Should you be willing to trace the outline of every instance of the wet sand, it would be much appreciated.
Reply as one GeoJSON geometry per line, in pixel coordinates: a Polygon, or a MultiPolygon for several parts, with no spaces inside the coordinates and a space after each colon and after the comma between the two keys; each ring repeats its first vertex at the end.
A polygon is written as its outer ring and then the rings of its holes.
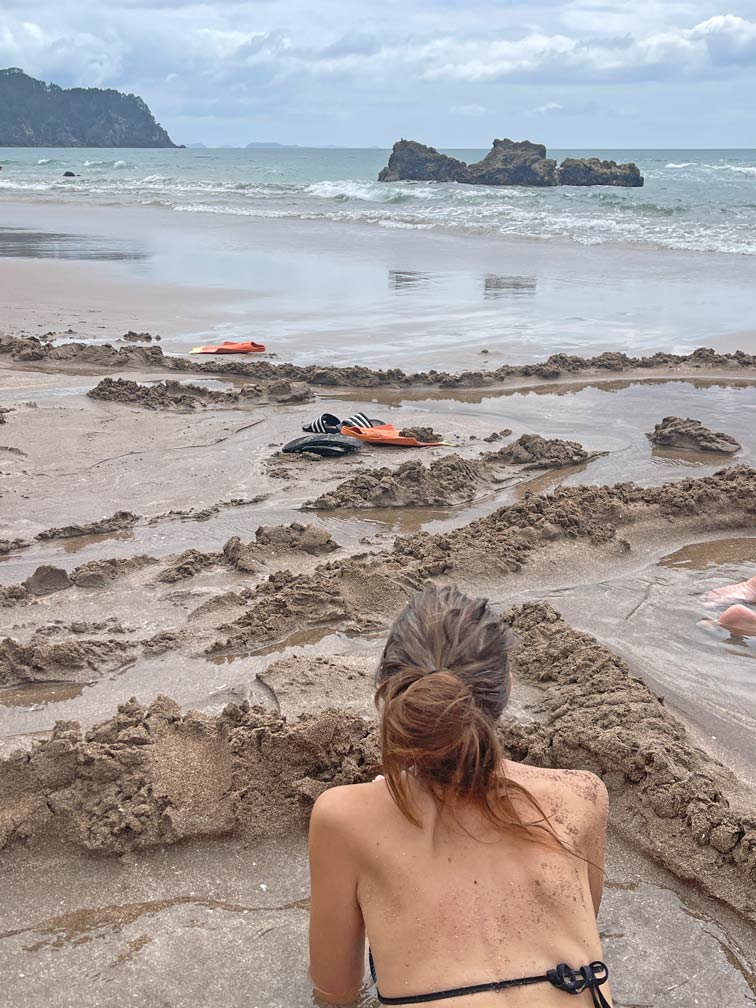
{"type": "Polygon", "coordinates": [[[650,348],[684,352],[701,345],[730,350],[754,348],[752,269],[747,256],[694,253],[607,244],[580,246],[570,242],[456,235],[335,222],[254,219],[224,215],[178,213],[154,207],[107,207],[71,200],[64,204],[3,201],[3,225],[16,234],[12,257],[2,259],[6,294],[0,298],[4,326],[37,334],[72,329],[80,336],[111,339],[130,328],[160,332],[169,351],[183,352],[204,339],[256,339],[268,343],[283,361],[307,362],[456,370],[541,359],[553,352],[591,354],[606,351],[644,352],[650,348]],[[55,242],[40,242],[39,235],[53,233],[55,242]]]}
{"type": "Polygon", "coordinates": [[[310,384],[311,400],[282,404],[269,399],[269,378],[199,372],[166,376],[225,392],[263,381],[262,392],[185,406],[153,395],[138,401],[93,399],[86,394],[106,376],[155,387],[166,375],[134,363],[126,370],[95,360],[18,360],[1,354],[3,419],[0,435],[5,552],[0,558],[3,640],[0,657],[0,868],[6,892],[0,935],[0,960],[13,980],[14,1005],[120,1005],[126,986],[134,1004],[190,1005],[202,1000],[209,957],[216,965],[218,1000],[226,1004],[306,1005],[310,997],[304,962],[307,886],[303,833],[311,800],[329,783],[364,779],[378,768],[369,679],[388,621],[406,598],[428,578],[489,595],[503,614],[512,608],[522,642],[513,708],[501,731],[513,755],[546,765],[587,766],[603,774],[613,798],[607,896],[601,922],[617,1005],[705,1004],[715,980],[730,1005],[747,1006],[756,998],[751,822],[755,811],[753,645],[706,631],[700,593],[744,576],[753,562],[756,519],[756,372],[729,364],[694,363],[559,376],[515,375],[483,388],[382,383],[364,389],[310,384]],[[508,461],[461,499],[417,508],[398,493],[376,507],[354,506],[352,490],[338,507],[302,510],[304,504],[352,483],[361,468],[396,470],[408,460],[424,471],[453,454],[478,475],[482,458],[531,434],[576,441],[591,460],[539,469],[508,461]],[[307,460],[278,454],[306,420],[325,411],[345,415],[360,408],[403,426],[434,426],[455,448],[365,449],[355,459],[307,460]],[[743,447],[733,458],[653,450],[645,434],[671,411],[733,434],[743,447]],[[290,526],[315,526],[308,538],[290,526]]]}

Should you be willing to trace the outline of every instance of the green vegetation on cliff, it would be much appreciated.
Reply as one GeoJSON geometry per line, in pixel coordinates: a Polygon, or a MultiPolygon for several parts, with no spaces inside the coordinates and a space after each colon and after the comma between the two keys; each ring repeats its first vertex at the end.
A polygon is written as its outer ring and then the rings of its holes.
{"type": "Polygon", "coordinates": [[[65,89],[34,79],[17,68],[0,69],[0,146],[46,147],[175,147],[166,131],[156,122],[144,100],[132,94],[125,94],[112,89],[84,88],[65,89]]]}

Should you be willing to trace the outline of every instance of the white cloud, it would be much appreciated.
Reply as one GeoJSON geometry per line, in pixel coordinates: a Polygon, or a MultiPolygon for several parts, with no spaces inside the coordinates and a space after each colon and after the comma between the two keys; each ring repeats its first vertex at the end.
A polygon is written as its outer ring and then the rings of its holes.
{"type": "Polygon", "coordinates": [[[537,114],[549,114],[559,112],[565,109],[563,105],[555,102],[551,102],[546,104],[535,107],[532,111],[537,114]]]}
{"type": "Polygon", "coordinates": [[[629,92],[622,99],[635,101],[633,90],[640,82],[654,82],[653,111],[665,107],[664,93],[686,86],[690,128],[696,127],[696,93],[720,85],[729,114],[741,107],[743,121],[751,114],[756,60],[756,0],[731,0],[729,9],[719,14],[709,0],[590,0],[465,0],[383,0],[380,6],[366,0],[244,0],[110,0],[106,3],[76,0],[4,0],[0,32],[0,66],[19,65],[33,75],[65,85],[112,86],[142,94],[161,120],[167,115],[183,120],[263,117],[294,132],[310,124],[318,137],[334,122],[358,123],[394,136],[414,122],[450,123],[460,136],[514,93],[520,116],[541,115],[556,127],[567,116],[587,115],[592,100],[604,103],[608,86],[629,92]]]}
{"type": "Polygon", "coordinates": [[[484,115],[487,111],[485,107],[475,103],[470,104],[452,106],[450,110],[452,114],[470,117],[478,117],[484,115]]]}

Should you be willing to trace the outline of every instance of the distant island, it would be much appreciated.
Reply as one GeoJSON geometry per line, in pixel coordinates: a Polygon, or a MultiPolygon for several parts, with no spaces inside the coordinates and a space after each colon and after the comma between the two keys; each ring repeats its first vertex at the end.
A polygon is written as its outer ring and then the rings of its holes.
{"type": "Polygon", "coordinates": [[[166,132],[155,120],[149,108],[141,98],[111,89],[89,88],[66,89],[34,79],[18,68],[0,69],[0,147],[92,147],[171,148],[176,147],[166,132]]]}
{"type": "Polygon", "coordinates": [[[483,160],[470,164],[440,153],[436,149],[417,142],[402,139],[394,144],[387,167],[382,169],[378,177],[378,181],[433,181],[495,186],[524,186],[535,187],[603,185],[621,187],[642,187],[645,181],[635,163],[618,164],[614,161],[595,158],[566,158],[559,167],[555,160],[546,158],[545,145],[530,142],[494,139],[492,148],[483,160]]]}

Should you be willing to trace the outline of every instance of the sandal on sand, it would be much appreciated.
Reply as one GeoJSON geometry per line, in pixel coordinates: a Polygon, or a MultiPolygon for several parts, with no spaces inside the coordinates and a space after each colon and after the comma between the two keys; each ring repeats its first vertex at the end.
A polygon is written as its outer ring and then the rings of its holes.
{"type": "Polygon", "coordinates": [[[360,448],[359,443],[355,443],[354,439],[338,434],[316,434],[297,438],[289,442],[282,448],[282,452],[289,453],[311,452],[326,457],[337,457],[352,453],[360,448]]]}
{"type": "Polygon", "coordinates": [[[365,414],[358,413],[342,421],[332,414],[324,413],[318,418],[302,427],[303,431],[314,433],[328,433],[339,434],[344,426],[367,428],[381,426],[383,421],[368,418],[365,414]]]}
{"type": "Polygon", "coordinates": [[[340,434],[342,423],[334,414],[324,413],[321,416],[309,423],[302,426],[302,430],[311,433],[325,433],[340,434]]]}

